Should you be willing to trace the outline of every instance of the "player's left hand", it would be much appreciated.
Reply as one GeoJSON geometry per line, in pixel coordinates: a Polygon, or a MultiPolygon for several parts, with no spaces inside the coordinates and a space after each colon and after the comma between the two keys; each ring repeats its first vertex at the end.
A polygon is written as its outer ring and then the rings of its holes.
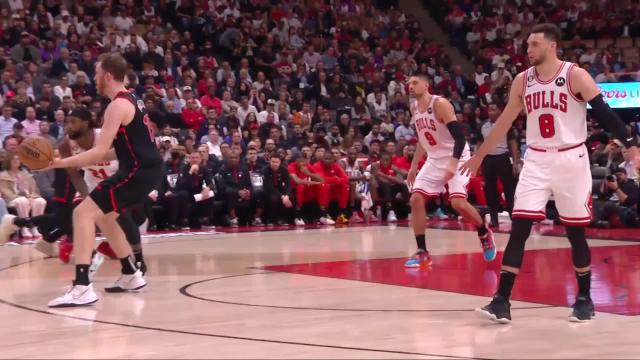
{"type": "Polygon", "coordinates": [[[476,174],[482,163],[483,159],[481,158],[476,155],[474,155],[467,161],[461,166],[460,171],[462,175],[467,175],[471,176],[475,174],[476,174]]]}

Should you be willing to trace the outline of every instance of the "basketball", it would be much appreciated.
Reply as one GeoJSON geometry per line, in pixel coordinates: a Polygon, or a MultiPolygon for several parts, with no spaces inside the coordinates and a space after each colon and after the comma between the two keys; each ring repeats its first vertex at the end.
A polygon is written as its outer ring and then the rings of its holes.
{"type": "Polygon", "coordinates": [[[54,153],[53,148],[49,141],[39,136],[33,136],[27,138],[19,145],[17,153],[22,163],[33,170],[39,170],[47,167],[53,159],[53,155],[54,153]]]}

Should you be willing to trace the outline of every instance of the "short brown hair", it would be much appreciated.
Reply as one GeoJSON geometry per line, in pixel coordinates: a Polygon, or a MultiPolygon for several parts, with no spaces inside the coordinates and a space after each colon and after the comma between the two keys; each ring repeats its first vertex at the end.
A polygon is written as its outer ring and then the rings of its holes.
{"type": "Polygon", "coordinates": [[[127,71],[127,62],[120,54],[116,53],[107,53],[101,55],[98,60],[101,64],[101,68],[106,72],[111,73],[115,81],[123,82],[127,71]]]}
{"type": "Polygon", "coordinates": [[[560,28],[554,24],[550,23],[543,23],[534,26],[531,31],[531,34],[536,33],[543,33],[545,38],[551,41],[553,41],[559,44],[562,39],[562,34],[560,28]]]}

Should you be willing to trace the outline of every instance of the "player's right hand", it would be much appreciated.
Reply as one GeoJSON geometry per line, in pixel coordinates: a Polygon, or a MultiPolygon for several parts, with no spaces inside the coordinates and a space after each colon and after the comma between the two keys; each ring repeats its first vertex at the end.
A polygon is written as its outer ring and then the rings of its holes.
{"type": "Polygon", "coordinates": [[[477,173],[478,170],[481,165],[483,160],[482,158],[477,156],[478,155],[474,155],[460,167],[460,173],[463,175],[467,175],[471,176],[477,173]]]}
{"type": "Polygon", "coordinates": [[[417,172],[418,172],[416,168],[411,167],[407,175],[407,183],[411,186],[413,185],[417,176],[417,172]]]}

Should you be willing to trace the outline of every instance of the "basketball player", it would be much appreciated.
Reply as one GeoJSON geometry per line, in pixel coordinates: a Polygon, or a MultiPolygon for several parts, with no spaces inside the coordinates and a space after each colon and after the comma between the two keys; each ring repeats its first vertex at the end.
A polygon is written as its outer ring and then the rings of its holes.
{"type": "MultiPolygon", "coordinates": [[[[72,231],[71,217],[74,205],[83,199],[103,180],[115,174],[118,169],[118,162],[114,160],[83,167],[84,178],[79,170],[74,168],[56,169],[56,174],[66,171],[66,176],[58,181],[54,181],[57,196],[53,199],[56,203],[55,215],[44,215],[25,219],[8,215],[4,217],[14,218],[12,222],[3,221],[0,225],[0,242],[3,242],[5,236],[14,232],[17,226],[37,226],[41,228],[50,228],[35,245],[35,249],[50,257],[59,254],[62,261],[68,264],[70,251],[74,248],[71,242],[61,244],[59,251],[54,247],[54,242],[64,235],[70,235],[72,231]],[[76,188],[79,196],[74,196],[76,188]],[[55,220],[57,226],[51,226],[55,220]]],[[[71,111],[67,117],[65,126],[68,134],[59,147],[60,156],[64,158],[79,154],[93,147],[100,130],[95,128],[90,111],[84,107],[78,107],[71,111]]],[[[142,273],[146,273],[146,265],[142,254],[141,243],[141,238],[138,226],[131,216],[131,212],[127,212],[118,216],[118,222],[132,247],[136,262],[142,273]]],[[[108,257],[113,258],[114,254],[107,242],[102,242],[98,247],[98,251],[108,257]]],[[[102,262],[94,258],[89,272],[94,273],[102,262]]]]}
{"type": "Polygon", "coordinates": [[[111,288],[106,288],[106,292],[123,292],[141,289],[146,283],[132,256],[132,250],[117,220],[121,211],[143,201],[147,195],[155,188],[161,176],[161,157],[155,145],[152,131],[148,125],[150,121],[145,112],[144,103],[124,87],[124,80],[127,69],[127,64],[120,54],[103,54],[96,64],[95,79],[98,93],[112,100],[105,110],[103,126],[93,148],[64,159],[54,159],[50,168],[80,168],[101,162],[118,159],[119,167],[115,174],[100,182],[78,206],[73,212],[73,232],[76,267],[76,275],[72,286],[66,294],[49,302],[49,307],[63,307],[88,305],[97,302],[98,298],[89,279],[89,269],[95,234],[96,225],[100,228],[120,260],[122,267],[122,275],[111,288]]]}
{"type": "Polygon", "coordinates": [[[530,234],[533,221],[545,219],[545,206],[552,194],[572,249],[572,259],[578,283],[578,292],[569,321],[579,322],[591,320],[595,313],[590,294],[591,275],[590,266],[590,251],[586,240],[584,227],[591,222],[591,193],[592,184],[588,151],[584,144],[587,138],[586,103],[591,104],[595,118],[627,147],[633,159],[637,159],[638,152],[624,124],[604,101],[597,86],[589,73],[574,64],[561,61],[557,58],[558,45],[562,35],[559,28],[552,24],[541,24],[534,26],[528,39],[528,57],[532,67],[516,76],[512,84],[508,103],[493,130],[473,158],[463,166],[462,173],[476,172],[487,154],[507,132],[523,108],[527,113],[526,138],[528,148],[519,182],[516,188],[512,227],[509,240],[504,253],[498,290],[490,304],[477,311],[484,317],[500,323],[509,323],[511,319],[509,300],[516,276],[522,264],[525,243],[530,234]]]}
{"type": "Polygon", "coordinates": [[[413,119],[419,140],[406,181],[413,186],[410,200],[411,210],[411,220],[418,249],[415,255],[406,261],[405,267],[426,267],[432,263],[427,249],[425,238],[426,216],[426,202],[428,197],[439,196],[444,190],[445,185],[448,185],[451,206],[466,220],[472,223],[476,228],[486,261],[492,261],[497,256],[492,231],[487,227],[479,213],[467,200],[467,192],[466,187],[469,181],[469,176],[462,175],[458,170],[460,159],[467,160],[470,156],[470,151],[461,126],[457,121],[453,107],[447,99],[429,93],[429,78],[425,75],[414,75],[409,80],[409,89],[416,99],[411,108],[413,119]],[[418,173],[418,164],[427,154],[427,160],[418,173]]]}

